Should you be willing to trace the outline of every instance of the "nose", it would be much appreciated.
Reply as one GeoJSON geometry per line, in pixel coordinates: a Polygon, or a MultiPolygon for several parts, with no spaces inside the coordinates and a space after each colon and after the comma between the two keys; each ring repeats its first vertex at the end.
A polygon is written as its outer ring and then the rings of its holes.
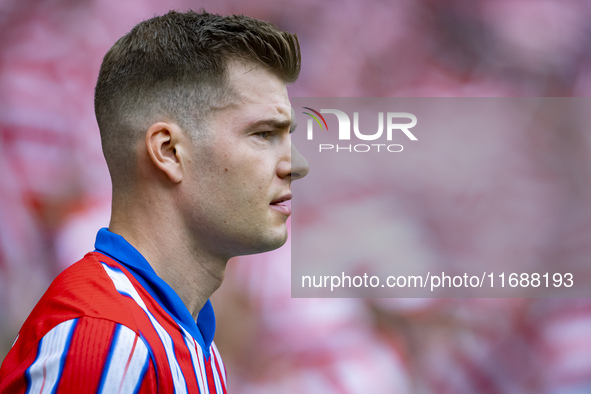
{"type": "Polygon", "coordinates": [[[290,176],[292,181],[300,179],[304,177],[308,174],[309,170],[309,166],[307,161],[303,155],[298,151],[296,147],[292,143],[291,148],[291,171],[290,176]]]}
{"type": "Polygon", "coordinates": [[[291,142],[285,146],[286,148],[283,157],[278,164],[277,169],[277,175],[282,179],[288,179],[291,181],[300,179],[307,175],[309,168],[307,161],[291,142]]]}

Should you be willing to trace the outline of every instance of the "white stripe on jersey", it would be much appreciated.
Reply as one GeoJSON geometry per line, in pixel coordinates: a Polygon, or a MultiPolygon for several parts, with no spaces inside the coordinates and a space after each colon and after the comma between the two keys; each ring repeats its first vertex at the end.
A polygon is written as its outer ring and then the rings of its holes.
{"type": "Polygon", "coordinates": [[[223,362],[220,354],[214,342],[213,341],[211,345],[211,349],[210,353],[215,355],[215,359],[218,363],[220,367],[221,374],[222,376],[221,377],[225,385],[227,384],[226,379],[226,373],[225,366],[223,362]]]}
{"type": "Polygon", "coordinates": [[[215,357],[213,353],[210,353],[210,364],[212,371],[212,372],[214,379],[217,394],[218,393],[223,393],[223,390],[221,385],[219,373],[215,363],[215,357]]]}
{"type": "Polygon", "coordinates": [[[105,367],[105,372],[102,379],[100,392],[109,394],[122,393],[135,393],[139,388],[142,379],[148,367],[148,348],[135,332],[124,326],[118,325],[108,357],[108,363],[105,367]]]}
{"type": "Polygon", "coordinates": [[[204,368],[204,364],[197,354],[196,348],[201,349],[192,336],[182,327],[181,327],[184,336],[185,342],[190,352],[193,366],[199,389],[199,393],[205,394],[209,394],[209,390],[206,381],[206,372],[204,368]]]}
{"type": "Polygon", "coordinates": [[[196,350],[197,348],[199,367],[200,371],[203,377],[204,386],[205,388],[204,393],[208,394],[210,393],[209,388],[207,381],[207,373],[205,363],[205,358],[201,347],[197,345],[196,350]]]}
{"type": "Polygon", "coordinates": [[[52,393],[60,378],[67,352],[69,348],[71,337],[77,323],[77,319],[72,319],[61,323],[48,332],[40,341],[37,358],[27,370],[26,374],[29,381],[29,387],[27,393],[35,394],[40,393],[52,393]]]}
{"type": "Polygon", "coordinates": [[[105,264],[101,263],[114,284],[119,293],[129,296],[142,308],[149,318],[160,338],[164,346],[166,353],[173,381],[175,392],[180,394],[187,393],[187,388],[185,380],[175,355],[172,338],[160,324],[148,309],[131,282],[123,272],[117,269],[112,268],[105,264]]]}

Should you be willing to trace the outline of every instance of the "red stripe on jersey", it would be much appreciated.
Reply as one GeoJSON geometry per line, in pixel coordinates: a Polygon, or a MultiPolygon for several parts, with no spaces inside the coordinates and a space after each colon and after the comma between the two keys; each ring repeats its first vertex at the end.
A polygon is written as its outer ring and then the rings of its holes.
{"type": "Polygon", "coordinates": [[[190,351],[181,330],[176,322],[172,321],[170,327],[164,326],[174,343],[174,351],[175,357],[182,372],[187,387],[188,393],[198,393],[199,391],[198,385],[190,351]]]}
{"type": "Polygon", "coordinates": [[[216,345],[212,342],[210,349],[211,349],[212,354],[214,354],[215,358],[220,370],[224,388],[225,388],[226,384],[226,378],[227,378],[225,366],[216,345]]]}
{"type": "Polygon", "coordinates": [[[117,324],[107,320],[85,317],[87,318],[80,318],[74,332],[66,359],[62,376],[57,393],[66,393],[81,392],[90,388],[97,388],[100,382],[104,366],[106,360],[113,336],[117,324]]]}
{"type": "Polygon", "coordinates": [[[191,353],[188,346],[196,347],[195,342],[191,337],[189,343],[185,340],[184,335],[180,329],[175,333],[171,333],[171,337],[175,340],[175,355],[183,372],[189,393],[199,393],[199,387],[195,370],[195,366],[193,364],[191,353]],[[178,334],[178,340],[177,338],[175,334],[178,334]]]}
{"type": "Polygon", "coordinates": [[[225,381],[225,377],[222,373],[219,363],[214,351],[212,350],[211,354],[211,358],[214,359],[215,365],[220,381],[221,387],[222,385],[223,394],[227,394],[226,389],[225,381]]]}
{"type": "Polygon", "coordinates": [[[212,357],[210,355],[210,358],[205,361],[205,364],[207,376],[207,382],[209,389],[211,393],[217,393],[216,387],[211,364],[212,357]]]}
{"type": "Polygon", "coordinates": [[[204,386],[203,389],[204,390],[208,387],[204,387],[207,385],[207,377],[203,375],[204,369],[205,359],[203,355],[202,349],[198,349],[197,362],[198,360],[198,372],[200,376],[200,378],[204,386]]]}
{"type": "Polygon", "coordinates": [[[157,382],[155,369],[152,361],[150,358],[148,368],[146,372],[145,376],[138,392],[138,394],[153,394],[159,392],[163,392],[159,390],[158,382],[157,382]]]}

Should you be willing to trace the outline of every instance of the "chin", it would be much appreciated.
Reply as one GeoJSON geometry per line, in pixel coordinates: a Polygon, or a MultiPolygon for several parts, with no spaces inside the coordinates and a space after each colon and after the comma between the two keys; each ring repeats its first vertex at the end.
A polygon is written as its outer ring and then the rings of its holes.
{"type": "Polygon", "coordinates": [[[283,232],[270,235],[266,237],[262,240],[254,241],[248,245],[250,250],[247,254],[255,254],[267,252],[274,250],[279,248],[285,244],[288,238],[287,229],[286,231],[285,227],[283,232]],[[256,245],[255,249],[252,247],[256,245]]]}
{"type": "Polygon", "coordinates": [[[265,252],[277,249],[284,245],[286,242],[288,238],[287,236],[287,232],[284,233],[286,234],[279,235],[268,240],[265,250],[264,249],[265,252]]]}
{"type": "Polygon", "coordinates": [[[272,247],[271,251],[272,250],[276,249],[282,246],[286,243],[286,242],[288,238],[287,233],[287,231],[284,236],[276,243],[276,246],[272,247]]]}

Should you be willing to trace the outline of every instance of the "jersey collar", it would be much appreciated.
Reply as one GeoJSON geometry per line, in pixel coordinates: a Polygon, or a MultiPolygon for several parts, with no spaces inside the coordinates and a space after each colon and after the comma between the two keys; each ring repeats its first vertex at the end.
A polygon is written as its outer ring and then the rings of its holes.
{"type": "Polygon", "coordinates": [[[192,335],[201,346],[205,354],[209,357],[209,349],[213,340],[215,329],[215,318],[211,302],[208,300],[200,311],[195,322],[191,314],[175,291],[163,280],[157,276],[154,270],[140,252],[136,249],[121,236],[110,231],[106,228],[102,228],[98,232],[95,243],[95,249],[120,263],[128,269],[136,279],[163,308],[172,316],[174,320],[192,335]]]}

